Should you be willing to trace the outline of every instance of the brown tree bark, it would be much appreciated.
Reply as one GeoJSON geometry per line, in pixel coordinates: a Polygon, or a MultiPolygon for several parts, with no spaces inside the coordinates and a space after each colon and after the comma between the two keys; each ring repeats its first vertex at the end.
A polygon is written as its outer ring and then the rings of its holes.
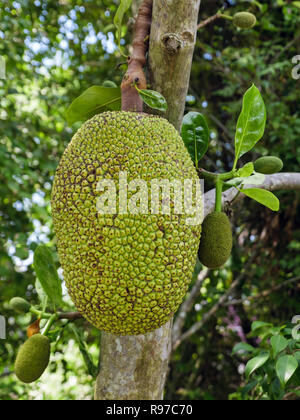
{"type": "MultiPolygon", "coordinates": [[[[100,351],[100,369],[95,388],[95,400],[101,400],[111,399],[118,400],[126,400],[131,399],[140,400],[163,399],[163,394],[171,349],[171,340],[172,320],[160,328],[148,334],[135,336],[116,336],[102,332],[100,351]]],[[[196,36],[200,0],[154,0],[150,39],[149,62],[149,72],[151,76],[151,88],[162,93],[168,102],[169,107],[166,117],[178,130],[181,125],[189,82],[190,72],[196,36]]]]}

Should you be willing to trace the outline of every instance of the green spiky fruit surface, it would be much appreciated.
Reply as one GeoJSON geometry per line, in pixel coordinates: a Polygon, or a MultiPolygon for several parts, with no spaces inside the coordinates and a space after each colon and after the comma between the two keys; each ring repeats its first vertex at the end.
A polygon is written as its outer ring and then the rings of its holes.
{"type": "Polygon", "coordinates": [[[50,340],[45,336],[38,334],[31,336],[20,348],[15,362],[15,368],[14,366],[15,373],[19,380],[25,383],[31,383],[39,379],[44,372],[47,367],[49,363],[50,353],[50,340]]]}
{"type": "Polygon", "coordinates": [[[25,313],[29,312],[31,305],[24,299],[20,297],[15,297],[11,299],[10,303],[10,307],[15,311],[19,313],[25,313]]]}
{"type": "Polygon", "coordinates": [[[221,212],[214,212],[206,216],[202,225],[202,234],[198,254],[200,262],[207,267],[212,269],[221,267],[228,259],[231,253],[232,247],[232,233],[230,221],[225,213],[221,212]]]}
{"type": "Polygon", "coordinates": [[[281,159],[277,157],[273,156],[267,156],[259,158],[254,162],[254,167],[255,171],[260,173],[267,174],[273,174],[281,171],[283,167],[283,163],[281,159]]]}
{"type": "MultiPolygon", "coordinates": [[[[56,173],[52,193],[52,213],[59,255],[69,293],[77,308],[89,322],[101,330],[120,335],[131,335],[149,332],[166,323],[179,306],[186,292],[193,273],[201,231],[201,225],[187,225],[187,214],[175,214],[171,193],[170,214],[148,212],[136,214],[129,212],[125,214],[99,214],[96,205],[100,194],[97,187],[99,180],[105,178],[114,181],[119,201],[119,171],[127,172],[127,183],[138,178],[147,182],[150,192],[150,184],[152,179],[185,179],[198,180],[196,170],[179,134],[167,120],[157,116],[122,111],[118,112],[107,112],[97,115],[85,123],[74,136],[64,153],[56,173]]],[[[132,198],[135,192],[128,191],[128,201],[132,198]]]]}
{"type": "Polygon", "coordinates": [[[237,12],[233,17],[233,21],[234,25],[242,29],[248,29],[252,28],[255,24],[256,22],[256,18],[254,14],[247,12],[237,12]]]}

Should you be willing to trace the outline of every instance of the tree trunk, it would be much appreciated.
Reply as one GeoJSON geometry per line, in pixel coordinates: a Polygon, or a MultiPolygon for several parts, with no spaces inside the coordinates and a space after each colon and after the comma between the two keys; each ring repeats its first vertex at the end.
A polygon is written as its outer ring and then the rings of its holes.
{"type": "MultiPolygon", "coordinates": [[[[171,349],[172,320],[160,328],[148,334],[135,336],[116,336],[103,332],[101,338],[100,355],[100,371],[96,382],[95,393],[95,400],[109,399],[114,400],[126,400],[130,399],[139,400],[163,399],[163,394],[171,349]]],[[[151,88],[160,92],[165,96],[169,106],[166,117],[178,130],[181,126],[189,80],[197,29],[200,0],[153,0],[153,14],[150,39],[149,62],[149,71],[151,82],[151,88]]]]}

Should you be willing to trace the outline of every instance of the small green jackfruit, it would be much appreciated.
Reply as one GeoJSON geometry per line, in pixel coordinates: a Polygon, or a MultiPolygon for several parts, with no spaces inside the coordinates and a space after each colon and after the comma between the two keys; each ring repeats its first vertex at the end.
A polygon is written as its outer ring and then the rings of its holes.
{"type": "Polygon", "coordinates": [[[39,334],[35,334],[30,338],[20,347],[15,363],[14,371],[19,380],[25,383],[31,383],[39,379],[44,372],[47,367],[49,363],[50,355],[50,341],[48,337],[39,334]]]}
{"type": "Polygon", "coordinates": [[[281,159],[277,157],[273,156],[264,156],[266,157],[261,157],[257,159],[254,163],[254,167],[255,171],[264,174],[272,174],[277,173],[281,171],[283,167],[283,163],[281,159]]]}
{"type": "Polygon", "coordinates": [[[202,264],[209,268],[219,268],[227,261],[231,253],[232,247],[232,231],[230,222],[226,214],[222,212],[214,212],[206,216],[202,225],[202,234],[198,254],[199,259],[202,264]]]}
{"type": "Polygon", "coordinates": [[[199,207],[199,224],[188,224],[189,214],[176,214],[173,188],[170,195],[170,211],[163,213],[160,206],[158,213],[151,210],[152,181],[192,180],[194,185],[199,181],[196,170],[182,139],[174,127],[164,118],[147,114],[121,111],[101,113],[84,123],[74,136],[63,155],[55,176],[52,192],[52,214],[57,240],[58,253],[69,293],[78,310],[92,324],[101,330],[120,335],[144,334],[165,324],[178,308],[186,292],[194,271],[201,230],[201,210],[199,207]],[[137,194],[128,190],[128,200],[125,199],[124,213],[119,211],[121,195],[120,176],[125,174],[128,185],[133,181],[146,182],[148,210],[135,213],[126,209],[137,194]],[[110,214],[99,212],[96,202],[104,196],[99,184],[103,179],[111,181],[117,190],[106,194],[108,203],[110,195],[119,206],[110,214]]]}
{"type": "Polygon", "coordinates": [[[233,17],[233,22],[236,27],[243,29],[248,29],[252,28],[255,24],[256,22],[256,18],[254,14],[247,12],[237,12],[233,17]]]}
{"type": "Polygon", "coordinates": [[[31,305],[24,299],[20,297],[15,297],[11,299],[10,303],[9,303],[11,308],[15,311],[19,313],[28,313],[31,307],[31,305]]]}

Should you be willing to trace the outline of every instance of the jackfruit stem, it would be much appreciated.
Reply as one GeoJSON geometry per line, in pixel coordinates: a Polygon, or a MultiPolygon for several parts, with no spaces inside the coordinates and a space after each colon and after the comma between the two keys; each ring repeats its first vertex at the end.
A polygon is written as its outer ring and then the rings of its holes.
{"type": "Polygon", "coordinates": [[[219,17],[232,21],[233,19],[233,17],[232,16],[220,13],[219,16],[219,17]]]}
{"type": "Polygon", "coordinates": [[[41,335],[47,336],[48,332],[49,332],[53,324],[57,319],[58,317],[56,313],[52,315],[48,321],[41,335]]]}
{"type": "Polygon", "coordinates": [[[218,177],[215,186],[215,212],[221,212],[222,210],[222,199],[223,183],[218,177]]]}
{"type": "Polygon", "coordinates": [[[132,44],[133,50],[132,54],[128,59],[128,68],[123,78],[121,86],[122,98],[122,110],[124,111],[143,112],[143,102],[134,86],[136,85],[141,89],[147,89],[147,81],[143,69],[146,65],[146,54],[148,50],[148,43],[151,25],[153,0],[144,0],[140,7],[135,25],[133,42],[132,44]]]}

